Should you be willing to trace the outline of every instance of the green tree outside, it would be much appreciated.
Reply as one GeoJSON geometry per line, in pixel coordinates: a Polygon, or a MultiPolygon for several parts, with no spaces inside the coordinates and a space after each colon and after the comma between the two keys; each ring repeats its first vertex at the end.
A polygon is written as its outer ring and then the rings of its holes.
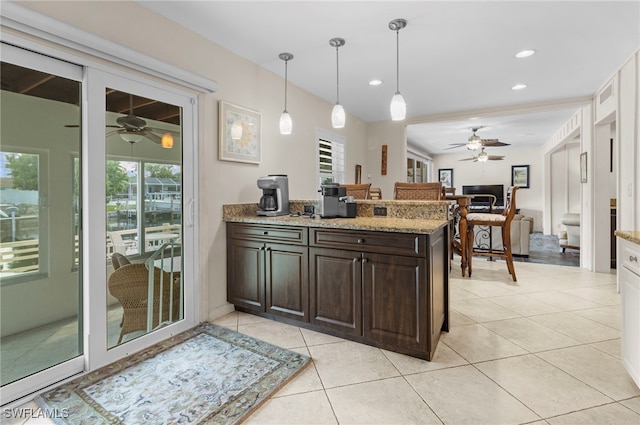
{"type": "Polygon", "coordinates": [[[106,190],[107,202],[114,196],[118,194],[127,192],[129,182],[129,178],[125,169],[120,165],[118,161],[114,161],[108,160],[106,163],[106,190]]]}
{"type": "Polygon", "coordinates": [[[38,182],[38,156],[29,154],[6,154],[6,167],[10,170],[14,188],[20,190],[32,190],[37,191],[39,187],[38,182]]]}

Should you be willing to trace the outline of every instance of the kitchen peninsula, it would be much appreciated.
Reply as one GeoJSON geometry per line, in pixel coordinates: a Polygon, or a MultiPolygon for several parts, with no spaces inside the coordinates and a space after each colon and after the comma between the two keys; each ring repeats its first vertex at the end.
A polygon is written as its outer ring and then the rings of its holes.
{"type": "Polygon", "coordinates": [[[302,214],[305,205],[317,206],[317,201],[289,201],[290,216],[260,217],[256,215],[257,204],[223,205],[223,215],[227,229],[227,299],[238,310],[428,360],[432,360],[441,332],[449,329],[449,202],[445,201],[358,201],[356,218],[319,219],[302,214]],[[373,216],[374,206],[386,208],[386,216],[373,216]]]}

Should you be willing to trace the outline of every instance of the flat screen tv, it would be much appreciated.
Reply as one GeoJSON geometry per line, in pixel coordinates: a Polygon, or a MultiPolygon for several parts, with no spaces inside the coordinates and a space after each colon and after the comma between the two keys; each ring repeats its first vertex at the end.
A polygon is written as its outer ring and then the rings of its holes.
{"type": "Polygon", "coordinates": [[[463,188],[463,195],[479,195],[473,197],[471,200],[471,206],[486,207],[492,206],[493,198],[490,196],[480,196],[483,195],[492,195],[496,197],[496,202],[493,206],[495,208],[504,206],[504,185],[465,185],[463,188]]]}

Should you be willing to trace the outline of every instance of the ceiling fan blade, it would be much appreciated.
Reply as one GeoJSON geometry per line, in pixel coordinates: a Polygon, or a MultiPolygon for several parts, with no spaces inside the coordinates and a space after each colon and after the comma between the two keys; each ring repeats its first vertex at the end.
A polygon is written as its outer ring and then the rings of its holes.
{"type": "Polygon", "coordinates": [[[161,137],[157,135],[150,131],[145,131],[143,136],[155,143],[160,144],[161,144],[161,137]]]}
{"type": "Polygon", "coordinates": [[[458,143],[454,144],[449,144],[453,146],[444,149],[444,150],[448,150],[457,148],[462,147],[466,145],[466,143],[458,143]]]}
{"type": "Polygon", "coordinates": [[[504,158],[504,156],[500,156],[490,155],[488,156],[488,160],[503,160],[504,158]]]}
{"type": "Polygon", "coordinates": [[[497,139],[483,139],[482,141],[482,145],[486,147],[494,147],[509,146],[510,144],[502,142],[501,142],[497,139]]]}
{"type": "Polygon", "coordinates": [[[458,161],[477,161],[477,157],[474,157],[470,158],[461,159],[458,161]]]}

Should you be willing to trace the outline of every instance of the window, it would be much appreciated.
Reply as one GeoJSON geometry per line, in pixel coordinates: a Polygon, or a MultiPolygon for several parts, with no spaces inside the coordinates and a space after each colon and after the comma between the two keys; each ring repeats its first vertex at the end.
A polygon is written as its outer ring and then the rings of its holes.
{"type": "Polygon", "coordinates": [[[319,185],[332,182],[341,183],[345,183],[345,165],[346,161],[345,154],[345,139],[340,136],[320,130],[317,131],[318,153],[317,171],[319,185]]]}

